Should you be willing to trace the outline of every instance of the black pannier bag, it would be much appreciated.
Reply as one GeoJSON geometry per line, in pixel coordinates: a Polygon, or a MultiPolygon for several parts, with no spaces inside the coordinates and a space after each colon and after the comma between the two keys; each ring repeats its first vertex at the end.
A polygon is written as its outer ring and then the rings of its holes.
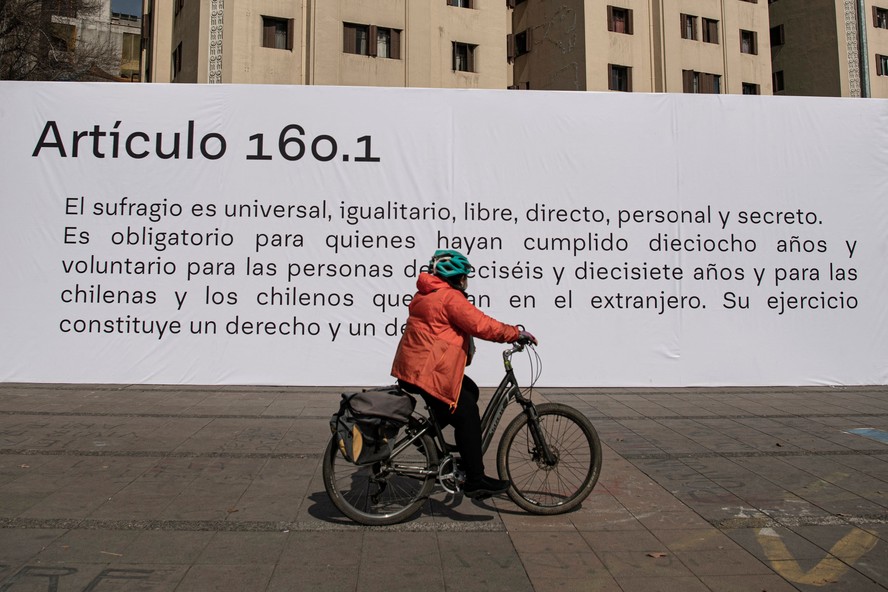
{"type": "Polygon", "coordinates": [[[357,393],[343,393],[339,411],[331,416],[330,427],[336,439],[341,453],[348,461],[360,465],[373,463],[387,459],[391,452],[390,441],[396,437],[400,427],[407,423],[415,407],[415,399],[410,395],[400,390],[396,384],[362,391],[357,393]]]}

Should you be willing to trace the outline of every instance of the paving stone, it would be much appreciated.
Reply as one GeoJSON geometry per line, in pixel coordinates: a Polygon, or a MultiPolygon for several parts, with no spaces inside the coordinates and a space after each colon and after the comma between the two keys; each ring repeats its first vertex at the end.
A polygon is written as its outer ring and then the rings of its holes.
{"type": "Polygon", "coordinates": [[[531,591],[532,587],[522,563],[509,538],[507,533],[476,533],[469,538],[457,533],[441,532],[438,536],[445,585],[447,589],[462,590],[480,590],[531,591]]]}
{"type": "Polygon", "coordinates": [[[713,591],[718,592],[798,592],[797,588],[779,576],[756,574],[754,575],[736,575],[700,576],[700,580],[713,591]]]}
{"type": "Polygon", "coordinates": [[[711,590],[697,578],[692,576],[682,576],[680,577],[628,577],[618,578],[617,581],[622,592],[708,592],[711,590]]]}
{"type": "Polygon", "coordinates": [[[140,531],[126,550],[125,557],[128,561],[145,565],[170,564],[189,565],[197,561],[216,533],[210,532],[180,531],[155,531],[140,531]]]}
{"type": "Polygon", "coordinates": [[[125,556],[128,549],[139,533],[134,531],[71,530],[54,540],[36,555],[35,560],[43,564],[56,565],[81,564],[109,564],[125,556]]]}
{"type": "Polygon", "coordinates": [[[273,564],[247,565],[192,565],[180,583],[178,589],[194,592],[218,592],[222,590],[233,592],[253,592],[266,589],[269,583],[275,567],[273,564]]]}
{"type": "Polygon", "coordinates": [[[277,387],[183,387],[0,384],[0,590],[44,590],[55,581],[60,592],[88,588],[154,592],[170,590],[372,591],[381,590],[549,590],[772,592],[795,590],[888,591],[888,446],[841,431],[850,427],[888,427],[888,388],[628,389],[552,389],[539,392],[539,399],[571,403],[593,418],[603,440],[604,469],[595,490],[579,508],[559,516],[537,516],[521,510],[505,496],[478,502],[437,489],[415,517],[398,526],[367,528],[342,517],[327,497],[321,475],[321,454],[330,438],[327,422],[342,389],[293,389],[277,387]]]}
{"type": "Polygon", "coordinates": [[[194,562],[197,564],[234,565],[247,565],[261,563],[277,563],[288,538],[287,533],[261,532],[216,532],[194,562]]]}
{"type": "MultiPolygon", "coordinates": [[[[347,569],[339,566],[321,565],[314,565],[309,568],[287,564],[281,561],[275,570],[268,585],[267,592],[340,592],[362,590],[359,586],[362,573],[353,566],[347,569]]],[[[443,589],[443,584],[432,576],[429,580],[430,589],[443,589]]]]}

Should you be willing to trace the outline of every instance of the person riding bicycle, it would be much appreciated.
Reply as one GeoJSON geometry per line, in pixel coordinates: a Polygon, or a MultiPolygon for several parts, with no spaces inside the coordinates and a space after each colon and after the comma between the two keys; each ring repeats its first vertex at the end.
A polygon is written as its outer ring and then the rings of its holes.
{"type": "Polygon", "coordinates": [[[454,250],[437,250],[429,263],[429,272],[421,272],[417,280],[417,292],[409,305],[409,316],[395,355],[391,372],[403,390],[421,395],[441,427],[452,424],[462,467],[466,474],[464,493],[469,498],[481,498],[507,491],[510,482],[486,476],[484,472],[481,421],[478,405],[479,388],[464,372],[474,353],[473,337],[500,343],[512,343],[523,339],[537,345],[537,339],[520,326],[507,325],[485,314],[469,302],[466,293],[469,273],[474,269],[465,256],[454,250]]]}

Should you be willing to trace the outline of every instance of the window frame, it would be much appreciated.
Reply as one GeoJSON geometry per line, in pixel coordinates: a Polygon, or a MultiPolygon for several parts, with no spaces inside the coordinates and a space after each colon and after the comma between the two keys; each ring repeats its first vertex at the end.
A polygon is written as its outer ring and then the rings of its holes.
{"type": "Polygon", "coordinates": [[[294,44],[294,19],[261,15],[262,29],[262,35],[261,42],[263,48],[292,51],[294,44]],[[283,37],[283,43],[279,44],[280,37],[283,37]]]}
{"type": "Polygon", "coordinates": [[[781,46],[785,44],[785,29],[784,24],[781,24],[770,27],[769,34],[771,46],[774,47],[781,46]]]}
{"type": "Polygon", "coordinates": [[[608,90],[618,92],[632,92],[632,70],[631,66],[615,64],[608,64],[608,90]]]}
{"type": "Polygon", "coordinates": [[[633,10],[622,6],[607,5],[607,19],[608,31],[620,34],[634,35],[633,10]],[[618,14],[622,16],[625,30],[617,30],[618,14]]]}
{"type": "Polygon", "coordinates": [[[874,28],[881,29],[888,29],[888,8],[885,8],[878,6],[873,5],[873,24],[874,28]]]}
{"type": "Polygon", "coordinates": [[[882,76],[888,76],[888,55],[877,54],[875,55],[876,67],[876,75],[881,77],[882,76]]]}
{"type": "Polygon", "coordinates": [[[182,70],[182,66],[183,48],[181,40],[173,52],[171,62],[171,73],[172,71],[171,81],[175,82],[182,70]]]}
{"type": "Polygon", "coordinates": [[[401,59],[401,36],[402,30],[396,28],[349,22],[344,21],[342,29],[343,33],[343,53],[368,57],[387,59],[401,59]],[[387,45],[380,43],[381,38],[387,37],[387,45]],[[388,51],[380,51],[382,47],[387,47],[388,51]]]}
{"type": "Polygon", "coordinates": [[[376,35],[376,57],[387,59],[392,59],[392,36],[393,32],[391,28],[385,27],[375,27],[376,35]]]}
{"type": "Polygon", "coordinates": [[[509,49],[510,54],[509,57],[514,58],[524,55],[531,52],[533,43],[533,31],[531,27],[522,31],[514,34],[510,36],[510,42],[511,46],[509,49]]]}
{"type": "Polygon", "coordinates": [[[454,72],[477,73],[476,59],[475,55],[478,45],[464,42],[452,41],[452,69],[454,72]],[[458,68],[459,62],[462,61],[462,55],[460,55],[462,49],[465,49],[465,68],[458,68]]]}
{"type": "Polygon", "coordinates": [[[343,22],[343,53],[357,55],[370,56],[370,25],[358,23],[347,22],[343,22]]]}
{"type": "Polygon", "coordinates": [[[716,44],[720,44],[719,35],[719,22],[717,19],[713,19],[706,17],[701,17],[701,41],[705,43],[716,44]]]}
{"type": "Polygon", "coordinates": [[[757,95],[761,95],[761,89],[759,84],[743,82],[741,89],[741,94],[750,96],[757,95]],[[753,90],[755,92],[747,92],[746,93],[747,89],[753,90]]]}
{"type": "Polygon", "coordinates": [[[448,6],[457,7],[457,8],[474,9],[474,0],[446,0],[448,6]]]}
{"type": "Polygon", "coordinates": [[[695,41],[698,39],[697,30],[697,16],[684,13],[680,13],[681,34],[681,38],[688,40],[695,41]]]}
{"type": "Polygon", "coordinates": [[[683,86],[683,92],[689,94],[722,94],[721,75],[712,73],[700,72],[693,70],[682,70],[683,86]]]}
{"type": "Polygon", "coordinates": [[[758,55],[758,47],[757,32],[748,30],[740,29],[740,53],[750,55],[758,55]],[[744,51],[744,37],[749,37],[749,51],[744,51]]]}
{"type": "Polygon", "coordinates": [[[775,94],[779,92],[785,92],[785,79],[784,70],[776,71],[772,74],[772,83],[773,91],[775,94]]]}

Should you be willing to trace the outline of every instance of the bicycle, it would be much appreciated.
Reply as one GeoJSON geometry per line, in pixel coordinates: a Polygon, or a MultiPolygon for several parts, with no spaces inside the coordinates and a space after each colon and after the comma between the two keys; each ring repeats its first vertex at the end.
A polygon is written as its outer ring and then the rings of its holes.
{"type": "MultiPolygon", "coordinates": [[[[594,426],[582,413],[566,405],[555,403],[534,404],[531,399],[533,388],[541,373],[540,357],[528,342],[517,342],[503,353],[505,374],[482,415],[482,448],[487,451],[507,407],[514,401],[522,407],[521,411],[507,426],[499,443],[496,460],[499,478],[512,482],[507,494],[523,510],[536,514],[555,515],[574,510],[590,494],[599,477],[602,461],[600,441],[594,426]],[[530,386],[522,391],[515,376],[511,360],[512,355],[527,350],[532,373],[530,386]]],[[[388,459],[368,465],[353,465],[341,455],[334,437],[326,448],[323,460],[323,478],[326,491],[336,508],[349,518],[363,525],[390,525],[405,521],[416,513],[432,492],[436,482],[449,494],[458,494],[466,477],[459,467],[456,447],[445,440],[442,430],[430,412],[427,417],[415,412],[399,433],[388,459]]]]}

